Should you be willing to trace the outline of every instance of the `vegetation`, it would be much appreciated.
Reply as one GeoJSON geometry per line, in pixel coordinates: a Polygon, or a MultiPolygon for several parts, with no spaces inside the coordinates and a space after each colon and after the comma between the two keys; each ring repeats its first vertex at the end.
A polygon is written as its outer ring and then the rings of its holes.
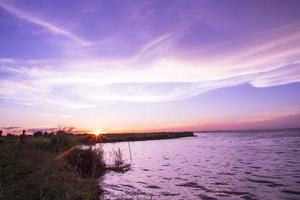
{"type": "Polygon", "coordinates": [[[113,164],[107,165],[104,161],[102,149],[87,148],[87,146],[99,142],[108,142],[140,140],[159,139],[166,139],[182,137],[193,136],[192,132],[155,133],[141,134],[136,133],[128,134],[106,134],[105,136],[79,135],[74,135],[69,133],[72,129],[59,128],[57,132],[47,132],[37,131],[31,136],[20,137],[9,134],[6,136],[0,136],[0,199],[11,200],[36,200],[40,199],[47,200],[94,200],[102,198],[103,192],[99,184],[99,179],[106,171],[110,170],[123,173],[130,169],[130,165],[125,163],[120,149],[114,150],[111,154],[113,160],[113,164]],[[88,145],[84,148],[79,145],[88,145]]]}
{"type": "Polygon", "coordinates": [[[190,137],[195,136],[193,132],[186,131],[184,132],[162,132],[142,133],[112,133],[103,135],[100,137],[99,138],[100,141],[104,143],[107,142],[116,142],[135,141],[153,140],[168,139],[178,138],[185,137],[190,137]]]}
{"type": "Polygon", "coordinates": [[[103,153],[102,149],[94,149],[90,148],[86,149],[81,149],[76,147],[62,156],[61,158],[66,161],[66,162],[71,170],[78,176],[82,178],[92,177],[96,177],[96,178],[104,174],[104,173],[107,168],[103,158],[103,153]]]}
{"type": "Polygon", "coordinates": [[[112,171],[119,172],[123,173],[129,170],[131,166],[130,164],[126,163],[124,159],[123,160],[123,155],[120,149],[119,148],[116,150],[114,150],[110,153],[113,161],[113,165],[107,167],[107,169],[111,170],[112,171]]]}
{"type": "Polygon", "coordinates": [[[68,200],[92,200],[101,199],[103,192],[99,186],[98,179],[111,167],[107,167],[103,158],[103,152],[101,149],[83,148],[79,148],[78,145],[83,144],[90,144],[94,142],[93,137],[89,135],[72,135],[62,131],[58,131],[55,135],[48,134],[46,135],[40,132],[32,136],[27,136],[24,142],[21,144],[18,136],[12,136],[0,137],[0,199],[10,200],[30,200],[40,199],[51,200],[61,199],[68,200]]]}
{"type": "Polygon", "coordinates": [[[56,154],[49,152],[24,148],[20,148],[19,145],[9,144],[1,145],[1,151],[0,155],[1,159],[0,177],[1,189],[0,199],[12,200],[25,199],[30,199],[34,200],[43,199],[63,199],[67,200],[76,199],[100,199],[101,192],[97,185],[97,179],[87,178],[89,179],[78,179],[78,177],[74,175],[72,171],[69,171],[66,164],[55,159],[54,160],[56,154]]]}

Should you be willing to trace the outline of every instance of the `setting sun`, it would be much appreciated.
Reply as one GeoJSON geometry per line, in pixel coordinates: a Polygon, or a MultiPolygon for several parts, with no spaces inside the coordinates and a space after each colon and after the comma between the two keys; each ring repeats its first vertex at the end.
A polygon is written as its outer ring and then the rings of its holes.
{"type": "Polygon", "coordinates": [[[94,133],[93,134],[97,136],[98,136],[103,133],[101,130],[96,130],[92,132],[94,133]]]}

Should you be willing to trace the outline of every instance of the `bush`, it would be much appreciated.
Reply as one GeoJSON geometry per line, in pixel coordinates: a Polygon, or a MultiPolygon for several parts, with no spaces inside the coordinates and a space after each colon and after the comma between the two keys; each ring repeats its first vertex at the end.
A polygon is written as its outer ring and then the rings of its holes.
{"type": "Polygon", "coordinates": [[[108,169],[116,172],[120,172],[123,173],[129,170],[130,170],[131,166],[128,162],[127,164],[123,158],[123,155],[119,147],[118,150],[114,150],[111,152],[111,156],[113,160],[113,165],[109,166],[108,169]]]}
{"type": "Polygon", "coordinates": [[[113,155],[114,163],[115,167],[119,167],[123,165],[124,165],[125,161],[123,159],[123,155],[121,151],[120,152],[120,148],[117,149],[119,150],[115,150],[113,151],[113,155]]]}
{"type": "Polygon", "coordinates": [[[60,131],[56,133],[56,135],[50,137],[49,149],[53,152],[57,152],[65,150],[70,148],[75,145],[76,145],[76,140],[75,142],[74,136],[68,134],[62,131],[60,131]]]}
{"type": "Polygon", "coordinates": [[[42,134],[42,131],[38,131],[32,134],[34,135],[32,136],[37,137],[42,136],[43,132],[42,134]]]}
{"type": "Polygon", "coordinates": [[[104,161],[102,149],[94,149],[90,148],[86,149],[74,148],[64,155],[63,158],[66,162],[69,167],[73,170],[76,175],[82,178],[93,177],[98,177],[103,175],[106,169],[106,165],[104,161]]]}

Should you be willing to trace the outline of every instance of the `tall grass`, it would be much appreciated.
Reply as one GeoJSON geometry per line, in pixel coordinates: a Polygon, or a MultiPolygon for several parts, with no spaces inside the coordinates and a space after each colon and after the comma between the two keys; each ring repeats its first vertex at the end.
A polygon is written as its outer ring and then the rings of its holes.
{"type": "Polygon", "coordinates": [[[119,172],[123,173],[129,170],[131,166],[128,162],[127,164],[123,158],[123,155],[119,147],[116,151],[116,149],[111,150],[113,151],[109,153],[113,162],[113,164],[107,167],[107,169],[112,171],[119,172]]]}
{"type": "Polygon", "coordinates": [[[83,144],[90,144],[94,142],[91,136],[87,135],[72,135],[63,131],[59,131],[55,134],[45,136],[37,133],[34,137],[29,135],[25,138],[24,143],[20,143],[19,137],[16,136],[0,137],[0,199],[11,200],[77,200],[96,200],[102,198],[103,192],[99,184],[99,178],[108,170],[123,172],[128,170],[131,166],[124,162],[121,151],[119,149],[113,153],[114,161],[114,165],[109,166],[105,163],[103,149],[83,148],[79,147],[83,144]]]}
{"type": "Polygon", "coordinates": [[[82,178],[93,177],[98,177],[104,174],[104,173],[106,169],[106,165],[104,161],[102,149],[94,149],[90,148],[86,149],[82,149],[77,147],[73,149],[66,154],[62,157],[66,162],[71,170],[78,176],[82,178]]]}
{"type": "MultiPolygon", "coordinates": [[[[77,145],[88,144],[92,143],[93,141],[91,136],[87,135],[74,135],[67,133],[63,131],[59,131],[54,135],[48,136],[46,137],[42,135],[40,135],[32,137],[33,136],[27,136],[25,143],[21,145],[28,149],[33,149],[47,151],[58,153],[66,150],[77,145]]],[[[17,142],[18,142],[18,138],[16,137],[15,137],[17,142]]]]}
{"type": "Polygon", "coordinates": [[[0,157],[1,161],[0,170],[0,184],[2,187],[2,194],[0,194],[0,199],[11,200],[27,200],[51,199],[56,200],[63,199],[61,200],[86,199],[100,199],[101,190],[98,185],[97,177],[80,179],[75,175],[73,171],[69,170],[69,165],[59,160],[55,159],[56,154],[52,152],[22,147],[20,149],[18,144],[6,144],[0,146],[0,157]]]}
{"type": "Polygon", "coordinates": [[[113,150],[112,154],[114,162],[114,165],[117,167],[124,165],[125,161],[124,161],[122,152],[121,151],[119,147],[117,150],[113,150]]]}
{"type": "Polygon", "coordinates": [[[74,147],[71,155],[70,153],[68,159],[57,159],[57,157],[67,149],[76,145],[80,144],[80,141],[83,137],[72,136],[65,133],[60,133],[48,138],[42,137],[27,137],[24,144],[20,144],[18,137],[1,137],[0,150],[0,199],[11,200],[39,200],[41,199],[46,200],[50,199],[57,200],[88,200],[101,199],[102,191],[99,186],[98,179],[104,172],[105,165],[103,161],[101,152],[93,151],[89,149],[83,150],[74,147]]]}

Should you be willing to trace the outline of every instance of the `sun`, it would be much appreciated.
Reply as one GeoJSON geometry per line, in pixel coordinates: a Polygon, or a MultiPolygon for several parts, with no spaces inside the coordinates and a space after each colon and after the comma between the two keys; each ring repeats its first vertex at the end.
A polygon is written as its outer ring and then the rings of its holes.
{"type": "Polygon", "coordinates": [[[92,132],[94,133],[93,134],[97,136],[98,136],[103,133],[101,130],[96,130],[92,132]]]}

